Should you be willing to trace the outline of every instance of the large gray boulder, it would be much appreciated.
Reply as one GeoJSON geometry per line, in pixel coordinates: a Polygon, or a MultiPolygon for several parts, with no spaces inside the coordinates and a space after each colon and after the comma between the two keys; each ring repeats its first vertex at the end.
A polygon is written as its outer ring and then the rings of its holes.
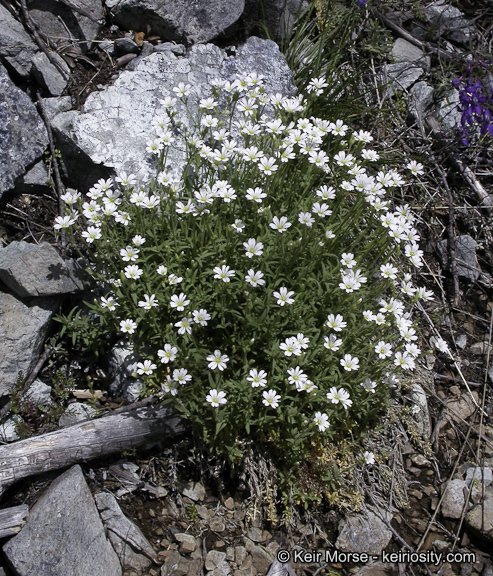
{"type": "Polygon", "coordinates": [[[51,318],[53,314],[52,310],[34,306],[28,307],[11,295],[0,292],[0,397],[8,394],[17,383],[19,371],[25,377],[29,374],[38,360],[48,331],[51,318]]]}
{"type": "Polygon", "coordinates": [[[31,71],[32,65],[32,58],[39,50],[20,22],[14,18],[12,14],[0,3],[0,61],[4,62],[23,78],[28,77],[31,71]]]}
{"type": "Polygon", "coordinates": [[[338,527],[339,533],[335,546],[339,550],[343,552],[351,552],[366,553],[372,555],[380,555],[392,538],[392,533],[381,518],[384,517],[389,523],[392,518],[391,514],[382,510],[374,510],[368,509],[362,513],[351,515],[341,520],[338,527]]]}
{"type": "MultiPolygon", "coordinates": [[[[296,91],[291,72],[283,56],[274,42],[253,37],[237,50],[235,56],[228,56],[226,52],[211,44],[193,46],[186,57],[178,57],[171,52],[155,53],[143,59],[133,71],[124,71],[113,85],[89,96],[81,112],[73,111],[60,114],[55,117],[52,124],[65,160],[71,185],[80,189],[87,168],[87,158],[102,169],[136,174],[140,181],[155,173],[154,160],[146,151],[153,118],[165,111],[159,106],[163,98],[175,95],[172,88],[182,82],[191,84],[193,88],[188,104],[192,116],[196,115],[199,100],[211,95],[210,81],[217,76],[232,81],[238,74],[256,72],[264,76],[266,92],[293,95],[296,91]]],[[[185,146],[183,138],[178,135],[168,155],[169,170],[176,175],[181,173],[184,166],[185,146]]],[[[178,119],[190,125],[188,113],[182,104],[178,103],[178,119]]]]}
{"type": "Polygon", "coordinates": [[[472,38],[474,33],[474,29],[470,22],[465,18],[463,13],[456,7],[451,5],[445,0],[439,0],[427,6],[424,10],[424,16],[427,21],[435,26],[437,34],[463,45],[467,46],[472,38]]]}
{"type": "Polygon", "coordinates": [[[0,63],[0,197],[6,191],[12,188],[16,179],[25,173],[29,166],[41,157],[48,144],[48,135],[43,122],[30,98],[11,81],[5,68],[0,63]]]}
{"type": "Polygon", "coordinates": [[[19,576],[66,576],[70,575],[85,576],[121,576],[122,570],[118,558],[111,545],[106,538],[104,528],[80,467],[77,464],[56,479],[33,507],[26,523],[18,534],[7,543],[3,549],[8,559],[19,576]]]}
{"type": "Polygon", "coordinates": [[[84,290],[84,286],[81,279],[82,271],[77,272],[73,260],[64,260],[53,246],[47,243],[33,244],[22,241],[15,241],[0,251],[0,280],[6,284],[17,296],[22,297],[47,296],[51,295],[73,293],[84,290]]]}
{"type": "Polygon", "coordinates": [[[154,34],[160,35],[162,39],[181,42],[188,44],[209,42],[225,31],[239,20],[244,10],[246,0],[196,0],[192,2],[185,0],[106,0],[106,5],[112,13],[114,22],[127,29],[146,31],[148,25],[154,34]]]}
{"type": "Polygon", "coordinates": [[[97,37],[104,24],[103,4],[101,0],[80,0],[72,3],[72,8],[66,3],[55,0],[31,0],[28,4],[28,9],[31,16],[45,34],[53,38],[66,38],[69,32],[72,38],[78,41],[78,46],[83,50],[91,49],[93,42],[97,37]],[[80,11],[75,10],[76,6],[80,11]]]}

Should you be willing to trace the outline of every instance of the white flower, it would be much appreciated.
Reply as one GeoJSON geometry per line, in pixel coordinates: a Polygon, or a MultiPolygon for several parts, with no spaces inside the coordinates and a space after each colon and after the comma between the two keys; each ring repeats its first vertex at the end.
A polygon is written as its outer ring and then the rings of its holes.
{"type": "Polygon", "coordinates": [[[185,97],[189,95],[191,93],[192,87],[191,85],[180,82],[177,86],[173,88],[173,92],[174,92],[180,97],[185,97]]]}
{"type": "Polygon", "coordinates": [[[298,219],[300,223],[306,225],[307,227],[311,227],[315,221],[310,212],[302,212],[298,214],[298,219]]]}
{"type": "Polygon", "coordinates": [[[138,279],[143,274],[143,270],[141,269],[136,265],[130,265],[125,267],[124,272],[125,277],[129,279],[138,279]]]}
{"type": "Polygon", "coordinates": [[[161,385],[161,387],[164,393],[169,393],[173,396],[177,395],[178,391],[178,383],[172,380],[170,376],[168,375],[165,382],[161,385]]]}
{"type": "Polygon", "coordinates": [[[339,314],[338,313],[336,317],[334,314],[330,314],[329,316],[328,314],[326,325],[330,328],[337,332],[339,332],[348,325],[347,324],[344,320],[343,322],[343,316],[339,314]]]}
{"type": "Polygon", "coordinates": [[[138,302],[138,306],[148,310],[159,305],[156,299],[155,293],[150,295],[144,294],[144,300],[138,302]]]}
{"type": "Polygon", "coordinates": [[[394,356],[394,364],[400,367],[404,370],[411,370],[415,368],[415,360],[407,352],[401,353],[403,352],[396,352],[394,356]]]}
{"type": "Polygon", "coordinates": [[[133,261],[137,260],[139,252],[141,251],[136,248],[131,246],[127,246],[126,248],[120,250],[120,257],[121,255],[123,261],[133,261]]]}
{"type": "Polygon", "coordinates": [[[166,363],[171,362],[175,360],[178,349],[170,344],[166,343],[163,350],[158,350],[157,354],[160,359],[161,359],[161,363],[166,363]]]}
{"type": "Polygon", "coordinates": [[[286,339],[284,343],[280,343],[279,348],[283,351],[286,356],[290,356],[293,355],[298,356],[302,354],[302,348],[300,344],[296,338],[292,337],[286,339]]]}
{"type": "Polygon", "coordinates": [[[307,349],[310,341],[309,338],[305,337],[304,336],[302,333],[298,333],[296,337],[295,337],[298,342],[303,349],[307,349]]]}
{"type": "Polygon", "coordinates": [[[198,309],[200,310],[195,310],[192,312],[193,318],[194,323],[198,324],[201,326],[206,326],[211,317],[205,309],[198,309]]]}
{"type": "Polygon", "coordinates": [[[277,304],[281,306],[283,306],[286,304],[290,305],[294,303],[294,299],[290,297],[294,295],[294,291],[290,291],[285,287],[280,287],[279,292],[275,291],[273,292],[273,296],[278,299],[277,300],[277,304]]]}
{"type": "Polygon", "coordinates": [[[312,208],[312,212],[322,218],[328,217],[332,214],[332,210],[330,210],[327,204],[323,203],[320,205],[321,204],[317,202],[313,204],[312,208]]]}
{"type": "Polygon", "coordinates": [[[182,335],[186,333],[191,335],[191,329],[193,322],[191,318],[192,317],[184,317],[179,321],[174,324],[174,326],[178,328],[178,334],[182,335]]]}
{"type": "Polygon", "coordinates": [[[322,187],[317,190],[316,195],[322,199],[323,200],[327,200],[334,199],[336,195],[335,196],[335,191],[333,187],[328,187],[327,185],[323,185],[322,187]]]}
{"type": "Polygon", "coordinates": [[[262,255],[263,251],[263,242],[258,242],[253,238],[249,238],[243,245],[246,251],[245,255],[249,258],[251,258],[254,256],[258,256],[262,255]]]}
{"type": "Polygon", "coordinates": [[[370,378],[366,378],[360,385],[369,393],[375,393],[375,392],[377,385],[375,381],[370,380],[370,378]]]}
{"type": "Polygon", "coordinates": [[[67,229],[71,226],[76,222],[77,216],[71,215],[67,216],[59,216],[55,218],[55,222],[54,226],[53,226],[55,230],[62,229],[67,229]]]}
{"type": "Polygon", "coordinates": [[[406,168],[410,170],[413,175],[416,176],[424,174],[423,169],[423,165],[414,160],[411,160],[406,166],[406,168]]]}
{"type": "Polygon", "coordinates": [[[252,369],[249,371],[249,375],[246,379],[251,383],[252,388],[261,387],[265,387],[267,380],[267,373],[263,370],[252,369]]]}
{"type": "Polygon", "coordinates": [[[343,253],[341,256],[341,263],[342,265],[347,267],[348,268],[353,268],[357,263],[355,259],[354,258],[354,254],[350,253],[343,253]]]}
{"type": "Polygon", "coordinates": [[[352,405],[352,400],[350,400],[350,396],[348,392],[343,388],[339,388],[339,390],[335,387],[331,387],[330,391],[326,395],[327,399],[331,401],[333,404],[337,404],[340,402],[342,406],[346,409],[352,405]]]}
{"type": "Polygon", "coordinates": [[[194,203],[189,199],[186,204],[180,201],[176,202],[176,213],[181,214],[185,214],[192,213],[196,211],[196,207],[194,203]]]}
{"type": "Polygon", "coordinates": [[[218,267],[218,266],[213,269],[214,275],[214,279],[218,279],[224,281],[222,282],[228,283],[230,282],[230,278],[234,276],[235,275],[235,271],[230,269],[230,267],[225,265],[220,266],[222,267],[218,267]]]}
{"type": "Polygon", "coordinates": [[[120,330],[125,333],[133,334],[134,333],[136,328],[137,328],[137,323],[130,319],[125,319],[127,320],[122,320],[120,323],[120,330]]]}
{"type": "Polygon", "coordinates": [[[192,376],[188,374],[188,372],[185,368],[181,368],[179,369],[175,369],[172,376],[174,381],[182,385],[183,385],[192,380],[192,376]]]}
{"type": "Polygon", "coordinates": [[[218,391],[217,389],[211,389],[206,397],[206,401],[210,403],[213,408],[216,408],[222,405],[227,403],[226,393],[222,391],[218,391]]]}
{"type": "Polygon", "coordinates": [[[349,371],[358,370],[359,368],[359,359],[356,357],[354,357],[349,354],[345,354],[343,359],[339,360],[342,367],[343,365],[344,370],[349,371]]]}
{"type": "Polygon", "coordinates": [[[170,274],[168,277],[168,281],[170,285],[176,285],[182,282],[183,278],[181,277],[179,277],[174,274],[170,274]]]}
{"type": "Polygon", "coordinates": [[[114,311],[119,304],[116,302],[114,297],[110,296],[107,298],[103,297],[102,296],[100,305],[102,308],[106,308],[110,311],[114,311]]]}
{"type": "Polygon", "coordinates": [[[167,275],[167,267],[163,265],[160,265],[157,269],[156,271],[158,275],[164,276],[167,275]]]}
{"type": "Polygon", "coordinates": [[[319,430],[319,431],[324,432],[330,425],[328,421],[328,416],[326,413],[316,412],[314,418],[314,423],[318,426],[319,430]]]}
{"type": "Polygon", "coordinates": [[[355,158],[350,154],[348,154],[343,151],[341,151],[335,155],[334,159],[339,166],[351,167],[354,163],[355,158]]]}
{"type": "Polygon", "coordinates": [[[183,293],[178,294],[180,295],[173,295],[171,296],[170,307],[172,308],[176,308],[178,312],[179,311],[183,311],[186,305],[187,306],[190,302],[190,300],[187,300],[187,296],[183,293]]]}
{"type": "Polygon", "coordinates": [[[239,219],[234,220],[236,221],[230,226],[237,232],[241,232],[245,227],[245,224],[239,219]]]}
{"type": "Polygon", "coordinates": [[[142,246],[146,241],[146,239],[139,235],[137,235],[132,238],[132,243],[136,246],[142,246]]]}
{"type": "Polygon", "coordinates": [[[281,400],[281,396],[277,394],[276,393],[275,391],[271,389],[271,390],[263,392],[263,399],[262,401],[265,406],[275,409],[279,406],[279,401],[281,400]]]}
{"type": "Polygon", "coordinates": [[[292,384],[297,386],[307,381],[308,377],[298,365],[296,367],[288,369],[288,381],[292,384]]]}
{"type": "Polygon", "coordinates": [[[60,199],[64,202],[69,206],[73,205],[75,203],[81,198],[81,194],[77,191],[73,189],[67,189],[66,193],[60,196],[60,199]]]}
{"type": "Polygon", "coordinates": [[[394,280],[397,278],[398,269],[391,264],[387,263],[380,266],[380,270],[383,277],[386,278],[394,280]]]}
{"type": "Polygon", "coordinates": [[[249,283],[252,287],[256,287],[265,284],[265,280],[263,280],[263,278],[264,274],[260,271],[255,272],[253,269],[249,269],[246,275],[245,276],[245,281],[249,283]]]}
{"type": "Polygon", "coordinates": [[[435,346],[438,350],[442,352],[447,353],[449,350],[447,343],[440,337],[441,338],[437,338],[435,342],[435,346]]]}
{"type": "Polygon", "coordinates": [[[337,338],[335,335],[332,334],[327,337],[324,337],[324,347],[328,349],[328,350],[335,351],[339,350],[339,349],[342,344],[342,340],[337,338]]]}
{"type": "Polygon", "coordinates": [[[136,364],[137,372],[140,375],[150,375],[154,372],[153,371],[158,367],[149,360],[146,360],[142,363],[140,362],[136,364]]]}
{"type": "Polygon", "coordinates": [[[208,367],[212,370],[217,368],[219,371],[223,371],[226,367],[229,360],[228,355],[222,355],[219,350],[215,350],[212,355],[207,356],[206,360],[209,362],[208,367]]]}
{"type": "Polygon", "coordinates": [[[375,352],[378,354],[379,358],[383,359],[391,356],[392,354],[392,349],[391,344],[387,343],[383,341],[379,341],[375,347],[375,352]]]}
{"type": "Polygon", "coordinates": [[[88,226],[87,231],[83,231],[81,236],[85,238],[87,243],[92,243],[93,241],[101,238],[101,229],[100,227],[88,226]]]}
{"type": "Polygon", "coordinates": [[[272,221],[269,225],[272,229],[276,230],[282,233],[288,229],[291,225],[292,224],[287,221],[287,217],[281,217],[280,219],[276,216],[274,216],[272,221]]]}
{"type": "Polygon", "coordinates": [[[369,451],[365,451],[363,455],[363,458],[365,462],[367,465],[371,465],[375,463],[375,458],[374,453],[369,451]]]}

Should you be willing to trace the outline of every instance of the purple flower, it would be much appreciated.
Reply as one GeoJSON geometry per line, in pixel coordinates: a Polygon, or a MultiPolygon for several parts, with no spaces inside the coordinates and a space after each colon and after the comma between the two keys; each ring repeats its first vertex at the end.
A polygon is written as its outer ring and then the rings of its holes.
{"type": "Polygon", "coordinates": [[[477,123],[480,127],[480,133],[482,137],[487,133],[493,136],[493,116],[491,109],[493,106],[493,91],[490,83],[487,89],[482,82],[473,77],[472,73],[470,70],[467,79],[464,79],[464,75],[452,82],[453,87],[459,87],[459,99],[458,110],[462,113],[459,134],[464,145],[468,144],[469,127],[477,123]]]}
{"type": "Polygon", "coordinates": [[[364,8],[366,4],[367,0],[358,0],[358,4],[360,8],[364,8]]]}

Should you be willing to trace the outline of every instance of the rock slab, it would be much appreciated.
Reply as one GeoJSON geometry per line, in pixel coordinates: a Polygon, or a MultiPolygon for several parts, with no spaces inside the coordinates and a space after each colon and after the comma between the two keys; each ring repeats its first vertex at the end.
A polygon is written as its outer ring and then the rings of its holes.
{"type": "Polygon", "coordinates": [[[39,358],[52,315],[52,311],[38,306],[28,307],[10,294],[0,293],[0,397],[9,393],[16,383],[20,371],[25,378],[30,372],[39,358]]]}
{"type": "Polygon", "coordinates": [[[13,187],[16,179],[25,173],[29,166],[41,156],[48,145],[48,136],[45,126],[34,105],[28,95],[14,85],[4,67],[0,63],[0,198],[5,191],[13,187]]]}
{"type": "Polygon", "coordinates": [[[0,280],[4,283],[21,298],[63,294],[81,291],[84,287],[80,278],[81,272],[78,277],[72,261],[63,259],[52,245],[47,243],[33,244],[22,241],[14,241],[0,252],[0,280]]]}
{"type": "Polygon", "coordinates": [[[335,546],[339,550],[343,552],[356,552],[360,553],[364,552],[371,555],[380,555],[390,541],[392,533],[380,517],[384,515],[389,523],[392,517],[384,511],[378,511],[377,515],[373,510],[369,509],[363,513],[353,515],[342,519],[339,524],[339,534],[335,546]]]}
{"type": "Polygon", "coordinates": [[[26,523],[19,533],[4,546],[4,552],[19,576],[66,576],[70,575],[85,576],[93,576],[97,574],[108,576],[121,576],[122,571],[117,555],[105,537],[103,525],[80,467],[76,465],[53,481],[46,493],[42,495],[31,511],[26,523]]]}

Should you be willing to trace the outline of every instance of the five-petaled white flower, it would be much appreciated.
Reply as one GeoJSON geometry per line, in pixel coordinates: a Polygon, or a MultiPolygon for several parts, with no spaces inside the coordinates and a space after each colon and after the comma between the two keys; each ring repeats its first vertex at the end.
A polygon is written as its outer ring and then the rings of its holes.
{"type": "Polygon", "coordinates": [[[235,275],[235,271],[230,269],[230,267],[225,265],[223,265],[220,267],[218,266],[213,269],[214,275],[214,279],[218,279],[221,280],[226,283],[229,283],[231,278],[235,275]]]}
{"type": "Polygon", "coordinates": [[[330,328],[337,332],[341,331],[341,330],[347,326],[347,322],[343,321],[343,316],[339,314],[335,315],[334,314],[330,314],[329,316],[328,314],[326,325],[330,328]]]}
{"type": "Polygon", "coordinates": [[[210,403],[213,408],[216,408],[222,405],[227,403],[226,393],[222,391],[218,391],[217,389],[211,389],[206,397],[206,401],[210,403]]]}
{"type": "Polygon", "coordinates": [[[252,258],[254,256],[258,256],[262,255],[263,251],[263,242],[258,242],[253,238],[249,238],[243,245],[246,251],[245,254],[248,258],[252,258]]]}
{"type": "Polygon", "coordinates": [[[144,296],[144,300],[138,302],[138,306],[148,310],[159,305],[154,294],[149,295],[145,294],[144,296]]]}
{"type": "Polygon", "coordinates": [[[274,297],[277,298],[277,304],[281,306],[294,304],[294,299],[290,297],[293,296],[294,292],[289,290],[285,287],[280,287],[279,291],[274,291],[273,294],[274,297]]]}
{"type": "Polygon", "coordinates": [[[114,311],[119,304],[116,302],[114,297],[112,296],[107,297],[109,298],[101,297],[101,301],[100,305],[102,308],[106,308],[110,311],[114,311]]]}
{"type": "Polygon", "coordinates": [[[376,388],[377,386],[376,382],[372,381],[370,378],[366,378],[360,385],[369,393],[375,393],[376,388]]]}
{"type": "Polygon", "coordinates": [[[359,368],[359,359],[356,357],[354,357],[349,354],[345,354],[343,359],[339,360],[342,367],[343,365],[344,370],[349,371],[358,370],[359,368]]]}
{"type": "Polygon", "coordinates": [[[253,269],[249,269],[246,275],[245,276],[245,281],[251,285],[252,287],[256,287],[265,284],[265,280],[263,280],[263,278],[264,274],[260,271],[254,271],[253,269]]]}
{"type": "Polygon", "coordinates": [[[342,344],[342,340],[337,338],[334,334],[330,334],[329,336],[324,337],[324,347],[328,349],[328,350],[335,351],[339,350],[339,349],[342,344]]]}
{"type": "Polygon", "coordinates": [[[138,267],[140,266],[134,265],[129,265],[125,267],[124,272],[125,277],[129,279],[138,279],[143,274],[143,270],[138,267]]]}
{"type": "Polygon", "coordinates": [[[249,375],[246,379],[251,383],[252,388],[260,387],[264,387],[267,382],[267,373],[263,370],[252,369],[249,371],[249,375]]]}
{"type": "Polygon", "coordinates": [[[376,345],[375,348],[375,352],[378,354],[379,358],[383,359],[391,356],[392,354],[392,345],[383,341],[379,341],[376,345]]]}
{"type": "Polygon", "coordinates": [[[328,416],[326,413],[316,412],[314,418],[314,423],[318,426],[319,430],[319,431],[324,432],[330,425],[328,421],[328,416]]]}
{"type": "Polygon", "coordinates": [[[205,359],[209,362],[208,367],[212,370],[217,369],[222,372],[226,367],[229,360],[229,356],[221,354],[220,350],[215,350],[213,354],[210,355],[205,359]]]}
{"type": "Polygon", "coordinates": [[[284,343],[280,343],[279,347],[284,353],[284,355],[289,356],[293,355],[298,356],[302,354],[302,348],[298,340],[294,336],[286,339],[284,343]]]}
{"type": "Polygon", "coordinates": [[[263,394],[263,399],[262,401],[265,406],[275,409],[279,406],[279,401],[281,400],[281,396],[277,394],[274,390],[270,389],[269,391],[264,391],[263,394]]]}
{"type": "Polygon", "coordinates": [[[352,400],[350,400],[350,394],[343,388],[338,389],[335,387],[331,387],[330,391],[326,395],[327,399],[334,404],[342,403],[340,404],[346,409],[352,405],[352,400]]]}
{"type": "Polygon", "coordinates": [[[276,216],[274,216],[272,221],[269,225],[272,229],[276,230],[282,233],[288,229],[291,225],[292,224],[287,221],[287,217],[283,216],[284,217],[279,218],[276,216]]]}
{"type": "Polygon", "coordinates": [[[182,385],[183,385],[192,380],[192,377],[185,368],[181,368],[179,369],[175,369],[172,376],[174,381],[182,385]]]}
{"type": "Polygon", "coordinates": [[[87,231],[83,231],[82,233],[82,237],[84,237],[87,243],[91,243],[101,238],[101,228],[97,226],[88,226],[87,231]]]}
{"type": "Polygon", "coordinates": [[[152,361],[148,360],[144,360],[144,363],[140,362],[136,364],[137,372],[140,375],[151,375],[153,372],[157,367],[152,361]]]}
{"type": "Polygon", "coordinates": [[[137,323],[130,319],[125,319],[120,322],[120,330],[125,333],[133,334],[134,333],[136,328],[137,328],[137,323]]]}
{"type": "Polygon", "coordinates": [[[176,308],[178,312],[179,311],[183,311],[186,305],[187,306],[190,302],[190,300],[187,300],[187,296],[183,293],[178,294],[180,295],[173,295],[171,296],[170,307],[172,308],[176,308]]]}
{"type": "Polygon", "coordinates": [[[161,363],[168,363],[174,361],[178,352],[178,349],[170,344],[166,343],[163,350],[158,350],[157,355],[161,359],[161,363]]]}
{"type": "Polygon", "coordinates": [[[371,465],[375,463],[375,458],[374,453],[369,451],[365,451],[363,455],[363,458],[365,462],[367,465],[371,465]]]}
{"type": "Polygon", "coordinates": [[[202,326],[206,326],[211,317],[207,311],[208,310],[202,309],[198,309],[200,310],[194,310],[192,313],[194,322],[199,325],[202,326]]]}
{"type": "Polygon", "coordinates": [[[179,321],[174,324],[174,326],[178,328],[178,334],[182,335],[186,333],[191,335],[193,320],[189,317],[184,317],[179,321]]]}

